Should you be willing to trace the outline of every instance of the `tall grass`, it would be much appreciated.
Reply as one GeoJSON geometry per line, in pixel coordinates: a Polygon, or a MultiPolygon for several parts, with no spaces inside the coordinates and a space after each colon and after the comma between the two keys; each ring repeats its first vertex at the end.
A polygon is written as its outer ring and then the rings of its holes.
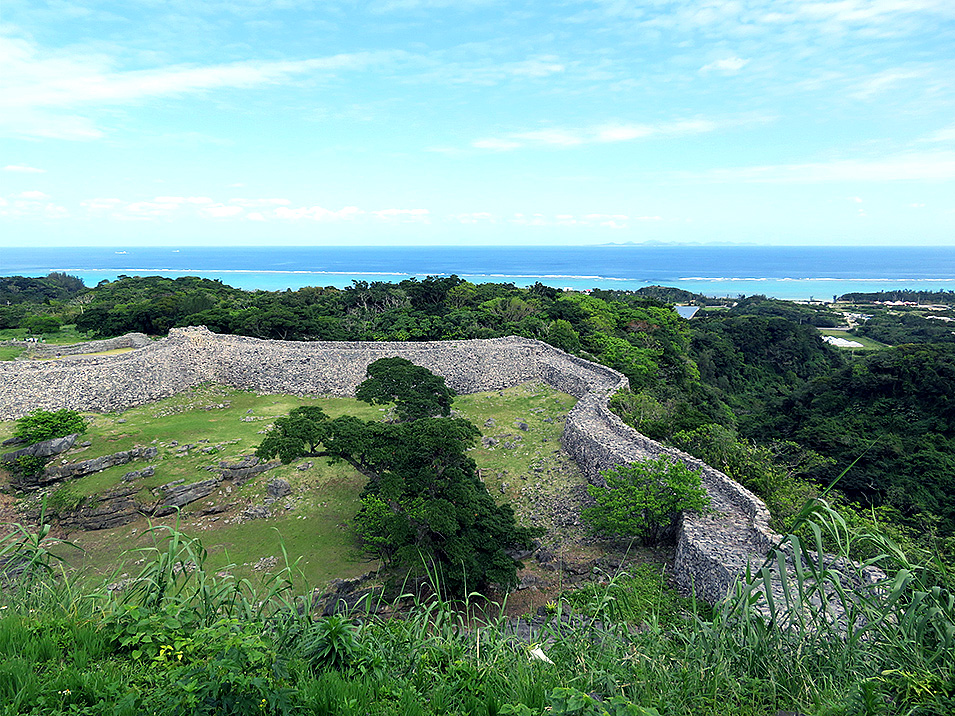
{"type": "Polygon", "coordinates": [[[203,545],[172,528],[155,528],[153,547],[129,555],[147,561],[121,592],[103,586],[78,589],[47,555],[51,545],[48,531],[19,528],[3,547],[21,563],[47,564],[31,576],[42,600],[23,590],[5,590],[0,597],[0,714],[370,714],[388,716],[473,716],[565,714],[631,716],[814,714],[857,716],[955,714],[955,600],[937,581],[932,566],[914,563],[885,536],[853,534],[838,514],[819,502],[804,514],[808,539],[789,537],[712,612],[676,598],[659,575],[643,568],[580,591],[553,608],[552,618],[528,639],[519,637],[499,606],[474,593],[459,603],[444,599],[435,573],[427,599],[419,592],[320,619],[309,613],[307,589],[288,560],[264,588],[207,573],[203,545]],[[860,539],[877,555],[861,566],[840,558],[860,539]],[[564,602],[601,619],[566,620],[564,602]],[[820,559],[822,545],[841,545],[834,556],[820,559]],[[882,569],[873,581],[869,566],[882,569]]]}

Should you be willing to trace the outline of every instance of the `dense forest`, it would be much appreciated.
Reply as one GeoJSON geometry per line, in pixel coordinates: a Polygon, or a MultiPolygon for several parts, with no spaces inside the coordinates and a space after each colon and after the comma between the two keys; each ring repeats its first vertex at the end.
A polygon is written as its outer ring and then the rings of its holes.
{"type": "MultiPolygon", "coordinates": [[[[357,281],[347,288],[314,287],[276,292],[238,290],[217,281],[198,278],[125,277],[87,289],[75,278],[53,273],[45,278],[0,278],[0,327],[8,337],[45,332],[50,339],[65,324],[87,336],[101,338],[136,331],[159,336],[176,326],[205,325],[216,332],[286,340],[439,340],[524,335],[617,369],[629,377],[631,391],[615,396],[612,404],[622,418],[647,435],[683,448],[714,464],[761,495],[774,511],[780,530],[805,496],[817,494],[847,469],[831,496],[852,520],[876,521],[894,537],[927,550],[950,554],[955,528],[955,338],[945,310],[892,309],[872,303],[802,304],[756,296],[719,301],[661,286],[632,291],[565,292],[539,283],[524,289],[508,283],[472,283],[453,276],[390,283],[357,281]],[[819,331],[844,326],[846,336],[877,340],[879,349],[851,352],[825,344],[819,331]],[[704,308],[689,322],[677,315],[670,302],[698,303],[704,308]]],[[[941,302],[949,295],[899,291],[891,296],[941,302]]],[[[854,298],[883,302],[889,297],[877,294],[854,298]]]]}

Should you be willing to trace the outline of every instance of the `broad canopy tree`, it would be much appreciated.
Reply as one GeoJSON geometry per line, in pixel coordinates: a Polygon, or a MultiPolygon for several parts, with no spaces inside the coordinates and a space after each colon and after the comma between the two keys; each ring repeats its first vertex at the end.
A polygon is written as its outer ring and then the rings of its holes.
{"type": "MultiPolygon", "coordinates": [[[[288,417],[277,419],[255,454],[266,459],[278,456],[284,464],[307,455],[346,461],[368,478],[354,525],[367,553],[396,568],[401,573],[419,577],[433,567],[438,568],[444,587],[456,594],[493,584],[514,587],[519,564],[507,551],[528,547],[534,535],[531,530],[517,526],[512,508],[496,504],[477,474],[476,465],[466,452],[481,434],[473,424],[461,418],[421,417],[396,423],[371,422],[348,416],[331,419],[316,405],[292,409],[288,417]]],[[[376,386],[373,391],[361,391],[363,395],[382,395],[376,386]]]]}
{"type": "Polygon", "coordinates": [[[401,357],[387,357],[375,361],[367,367],[368,378],[356,388],[356,398],[369,404],[380,405],[394,403],[398,419],[403,422],[440,415],[449,416],[455,392],[445,385],[445,379],[432,373],[427,369],[401,357]]]}

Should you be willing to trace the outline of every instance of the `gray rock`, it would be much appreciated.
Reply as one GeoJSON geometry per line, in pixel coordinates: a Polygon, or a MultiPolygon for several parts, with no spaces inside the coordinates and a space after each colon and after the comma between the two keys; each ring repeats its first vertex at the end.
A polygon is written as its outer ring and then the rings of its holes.
{"type": "Polygon", "coordinates": [[[137,471],[132,471],[125,473],[121,479],[122,482],[129,482],[135,479],[143,477],[152,477],[155,473],[155,466],[147,466],[147,467],[137,471]]]}
{"type": "Polygon", "coordinates": [[[264,501],[267,506],[286,496],[291,493],[291,487],[287,480],[276,478],[269,481],[266,487],[266,497],[264,501]]]}
{"type": "Polygon", "coordinates": [[[81,530],[92,531],[112,528],[129,523],[149,513],[149,508],[136,501],[133,496],[139,491],[137,487],[124,485],[116,488],[102,495],[97,499],[83,504],[77,510],[59,515],[61,526],[69,531],[81,530]]]}
{"type": "Polygon", "coordinates": [[[230,465],[224,462],[220,462],[220,466],[219,473],[221,478],[229,480],[237,485],[243,485],[257,475],[281,465],[276,461],[265,463],[260,463],[258,459],[254,457],[241,463],[230,465]]]}
{"type": "Polygon", "coordinates": [[[16,487],[23,490],[32,490],[46,485],[95,473],[119,465],[125,464],[135,459],[151,459],[159,453],[155,447],[143,447],[139,446],[128,451],[124,451],[84,461],[62,465],[48,465],[40,475],[35,476],[21,477],[17,482],[16,487]]]}
{"type": "Polygon", "coordinates": [[[79,434],[73,434],[64,437],[56,438],[36,443],[9,453],[0,456],[0,460],[6,463],[11,463],[23,456],[33,456],[42,458],[51,457],[65,452],[73,447],[79,434]]]}
{"type": "Polygon", "coordinates": [[[242,520],[265,519],[271,517],[271,510],[265,505],[254,505],[247,508],[241,513],[240,517],[242,520]]]}
{"type": "Polygon", "coordinates": [[[161,504],[156,507],[154,513],[158,517],[172,514],[175,510],[202,498],[210,494],[218,488],[221,481],[221,478],[212,478],[196,483],[179,485],[165,489],[161,504]]]}

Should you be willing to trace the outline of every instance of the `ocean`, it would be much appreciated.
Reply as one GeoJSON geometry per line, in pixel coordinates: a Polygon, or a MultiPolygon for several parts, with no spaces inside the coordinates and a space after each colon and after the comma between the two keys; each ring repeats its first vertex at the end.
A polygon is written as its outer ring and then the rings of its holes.
{"type": "Polygon", "coordinates": [[[925,290],[955,290],[955,247],[801,247],[665,245],[613,245],[564,247],[140,247],[0,248],[0,275],[41,276],[55,270],[81,277],[88,286],[123,275],[203,276],[246,290],[293,290],[306,286],[348,286],[354,281],[389,281],[455,274],[472,282],[510,282],[523,287],[538,282],[560,288],[636,289],[651,285],[667,285],[715,297],[761,294],[784,299],[828,299],[848,292],[908,289],[925,290]]]}

